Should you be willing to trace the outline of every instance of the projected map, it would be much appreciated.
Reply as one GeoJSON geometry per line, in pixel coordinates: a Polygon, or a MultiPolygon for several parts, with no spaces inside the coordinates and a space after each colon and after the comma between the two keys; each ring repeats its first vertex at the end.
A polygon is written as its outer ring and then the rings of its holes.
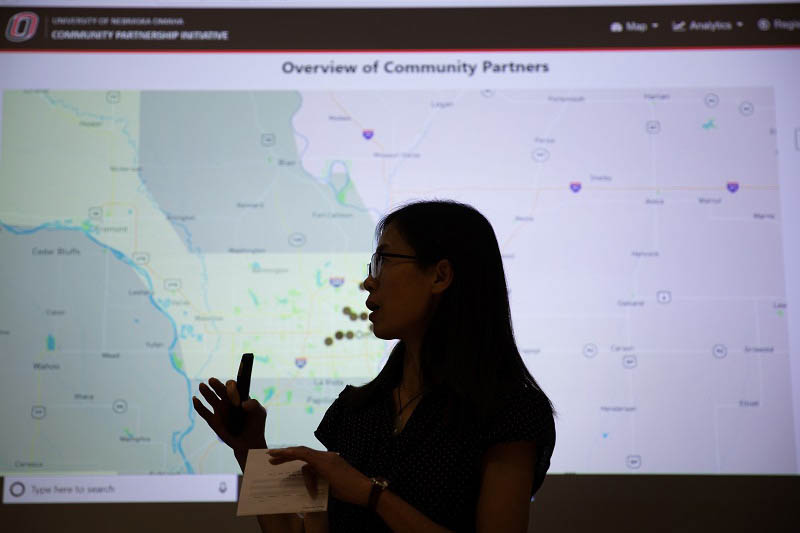
{"type": "Polygon", "coordinates": [[[320,447],[311,434],[327,408],[346,383],[361,383],[375,375],[391,346],[371,335],[361,286],[372,249],[374,223],[394,206],[414,198],[452,198],[473,204],[492,220],[504,256],[516,334],[523,357],[558,409],[558,440],[552,470],[558,472],[794,472],[795,462],[773,96],[768,88],[690,89],[605,91],[98,92],[10,91],[3,93],[0,174],[0,392],[0,417],[13,431],[0,432],[0,463],[4,472],[216,473],[236,470],[231,454],[193,413],[190,400],[202,379],[234,376],[241,352],[256,353],[252,394],[269,408],[267,439],[271,447],[299,443],[320,447]]]}

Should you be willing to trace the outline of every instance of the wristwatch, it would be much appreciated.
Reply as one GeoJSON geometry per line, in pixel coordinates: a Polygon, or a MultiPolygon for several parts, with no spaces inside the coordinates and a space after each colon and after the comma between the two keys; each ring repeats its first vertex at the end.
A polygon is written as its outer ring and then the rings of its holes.
{"type": "Polygon", "coordinates": [[[378,500],[383,491],[388,488],[389,482],[387,479],[380,477],[369,477],[371,484],[372,484],[367,506],[371,511],[375,512],[377,507],[378,500]]]}

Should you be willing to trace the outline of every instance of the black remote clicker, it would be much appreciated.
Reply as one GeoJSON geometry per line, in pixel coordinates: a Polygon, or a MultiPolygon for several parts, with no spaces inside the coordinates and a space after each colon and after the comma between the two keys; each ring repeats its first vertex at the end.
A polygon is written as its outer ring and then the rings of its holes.
{"type": "Polygon", "coordinates": [[[241,403],[249,399],[249,393],[254,355],[251,353],[246,353],[242,355],[237,375],[236,384],[240,402],[240,406],[231,406],[229,413],[227,427],[229,432],[233,435],[238,435],[243,431],[245,413],[241,407],[241,403]]]}

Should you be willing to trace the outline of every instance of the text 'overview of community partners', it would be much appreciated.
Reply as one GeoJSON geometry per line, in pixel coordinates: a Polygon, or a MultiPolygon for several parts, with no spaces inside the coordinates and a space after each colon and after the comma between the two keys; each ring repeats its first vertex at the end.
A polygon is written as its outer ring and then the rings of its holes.
{"type": "Polygon", "coordinates": [[[548,63],[514,62],[498,62],[487,60],[480,62],[471,62],[459,60],[453,62],[407,63],[391,60],[385,61],[377,60],[365,63],[338,63],[332,60],[327,63],[297,63],[290,61],[283,62],[280,69],[284,74],[341,75],[364,73],[365,74],[463,74],[470,78],[477,73],[488,74],[517,73],[548,73],[550,69],[548,63]]]}

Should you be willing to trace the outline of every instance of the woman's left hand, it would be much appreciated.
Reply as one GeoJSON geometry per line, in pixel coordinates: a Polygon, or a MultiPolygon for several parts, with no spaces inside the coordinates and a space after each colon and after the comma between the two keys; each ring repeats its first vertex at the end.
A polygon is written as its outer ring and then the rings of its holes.
{"type": "Polygon", "coordinates": [[[303,468],[303,472],[309,492],[313,493],[316,489],[316,476],[320,476],[329,482],[331,492],[334,497],[341,501],[363,506],[367,505],[372,485],[368,477],[357,470],[335,452],[325,452],[311,449],[303,446],[280,449],[271,449],[268,453],[272,456],[269,460],[271,464],[280,464],[294,460],[300,460],[308,463],[303,468]]]}

